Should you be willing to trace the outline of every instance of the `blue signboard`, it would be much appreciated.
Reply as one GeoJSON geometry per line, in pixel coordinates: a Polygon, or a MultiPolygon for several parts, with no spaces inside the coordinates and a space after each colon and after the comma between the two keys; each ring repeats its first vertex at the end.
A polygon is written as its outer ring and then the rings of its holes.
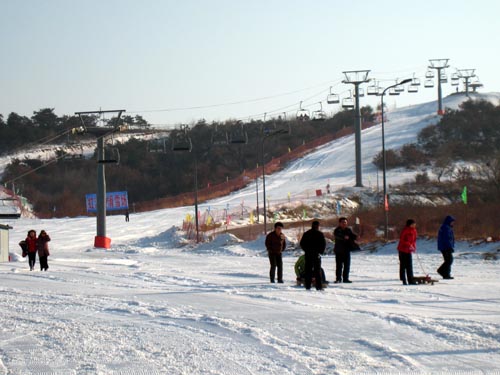
{"type": "MultiPolygon", "coordinates": [[[[126,191],[120,192],[108,192],[106,195],[106,211],[127,210],[128,208],[128,195],[126,191]]],[[[86,194],[86,204],[87,212],[92,213],[97,212],[97,199],[96,194],[86,194]]]]}

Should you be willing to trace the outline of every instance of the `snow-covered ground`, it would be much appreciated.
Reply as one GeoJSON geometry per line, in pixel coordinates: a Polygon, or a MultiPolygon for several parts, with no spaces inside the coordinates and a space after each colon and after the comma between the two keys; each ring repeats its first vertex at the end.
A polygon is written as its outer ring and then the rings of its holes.
{"type": "MultiPolygon", "coordinates": [[[[458,243],[453,268],[454,280],[441,280],[434,285],[403,286],[398,279],[398,260],[394,242],[379,248],[377,252],[366,251],[353,254],[351,277],[354,284],[333,284],[322,292],[295,287],[293,265],[300,251],[291,249],[284,258],[284,284],[269,284],[268,279],[269,268],[262,237],[253,242],[241,242],[228,235],[221,235],[213,242],[199,245],[187,244],[176,228],[192,207],[183,207],[131,215],[127,224],[122,216],[107,217],[107,234],[113,240],[110,251],[92,247],[96,227],[95,218],[84,217],[43,220],[28,218],[2,222],[13,226],[10,235],[11,263],[0,263],[0,374],[401,374],[500,374],[500,299],[499,260],[484,260],[485,251],[500,256],[498,243],[475,245],[458,243]],[[26,259],[20,257],[18,243],[31,228],[38,231],[45,229],[52,238],[48,272],[29,271],[26,259]]],[[[267,179],[266,190],[272,195],[298,194],[331,179],[330,185],[350,186],[354,184],[352,137],[347,137],[321,148],[267,179]]],[[[434,120],[435,104],[393,111],[386,132],[388,148],[411,141],[420,127],[434,120]],[[408,127],[408,119],[413,116],[416,121],[408,127]]],[[[442,261],[433,239],[420,239],[413,267],[417,274],[437,276],[435,271],[442,261]]],[[[370,162],[379,148],[380,126],[362,132],[365,179],[376,173],[370,162]]],[[[254,187],[208,203],[214,205],[236,204],[254,197],[254,187]]],[[[334,257],[324,256],[323,265],[328,279],[333,280],[334,257]]],[[[296,242],[298,231],[284,228],[291,243],[296,242]]],[[[458,98],[447,98],[447,106],[458,105],[458,98]]],[[[391,175],[391,183],[403,177],[391,175]]]]}

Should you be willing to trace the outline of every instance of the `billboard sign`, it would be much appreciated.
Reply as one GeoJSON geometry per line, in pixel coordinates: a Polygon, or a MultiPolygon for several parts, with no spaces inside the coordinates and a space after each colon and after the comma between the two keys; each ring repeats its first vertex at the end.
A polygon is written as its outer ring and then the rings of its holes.
{"type": "MultiPolygon", "coordinates": [[[[108,192],[106,195],[106,211],[127,210],[128,208],[128,195],[126,191],[122,191],[120,192],[108,192]]],[[[97,199],[96,194],[86,194],[86,204],[87,212],[92,213],[97,213],[97,199]]]]}

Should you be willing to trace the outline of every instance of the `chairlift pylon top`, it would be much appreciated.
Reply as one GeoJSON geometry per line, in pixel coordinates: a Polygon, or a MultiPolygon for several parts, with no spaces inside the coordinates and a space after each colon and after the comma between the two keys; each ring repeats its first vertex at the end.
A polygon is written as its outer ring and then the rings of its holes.
{"type": "Polygon", "coordinates": [[[429,59],[429,61],[430,65],[428,67],[431,69],[442,69],[447,68],[450,66],[448,64],[449,58],[444,58],[442,59],[429,59]]]}
{"type": "Polygon", "coordinates": [[[357,84],[360,83],[367,82],[369,81],[368,76],[371,70],[354,70],[352,71],[343,71],[344,76],[345,74],[345,80],[342,82],[345,83],[357,84]]]}

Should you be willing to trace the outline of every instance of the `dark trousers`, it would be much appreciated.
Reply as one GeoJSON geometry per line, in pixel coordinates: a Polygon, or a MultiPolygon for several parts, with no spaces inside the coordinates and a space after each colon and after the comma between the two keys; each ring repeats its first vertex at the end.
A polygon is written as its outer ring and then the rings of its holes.
{"type": "Polygon", "coordinates": [[[277,272],[278,282],[283,282],[283,270],[282,255],[280,254],[275,254],[269,253],[270,267],[270,281],[273,282],[275,281],[275,277],[276,269],[277,267],[277,272]]]}
{"type": "Polygon", "coordinates": [[[30,269],[31,270],[33,269],[36,263],[36,252],[28,252],[28,257],[30,269]]]}
{"type": "Polygon", "coordinates": [[[350,265],[351,261],[351,256],[350,251],[337,251],[335,255],[336,259],[336,280],[339,281],[345,281],[349,280],[350,265]]]}
{"type": "Polygon", "coordinates": [[[446,278],[446,277],[450,277],[451,271],[451,266],[453,262],[453,253],[451,249],[449,250],[442,251],[444,262],[438,269],[437,272],[442,276],[446,278]]]}
{"type": "Polygon", "coordinates": [[[399,257],[400,265],[399,272],[400,276],[400,280],[405,284],[408,282],[410,283],[414,283],[414,279],[412,261],[412,254],[399,251],[399,257]]]}
{"type": "Polygon", "coordinates": [[[313,273],[315,280],[315,286],[317,290],[321,290],[322,288],[321,262],[321,256],[318,254],[312,253],[314,254],[305,254],[305,279],[304,283],[306,290],[311,288],[313,273]]]}
{"type": "Polygon", "coordinates": [[[40,268],[41,272],[43,270],[47,270],[49,268],[48,265],[48,256],[39,256],[40,268]]]}

